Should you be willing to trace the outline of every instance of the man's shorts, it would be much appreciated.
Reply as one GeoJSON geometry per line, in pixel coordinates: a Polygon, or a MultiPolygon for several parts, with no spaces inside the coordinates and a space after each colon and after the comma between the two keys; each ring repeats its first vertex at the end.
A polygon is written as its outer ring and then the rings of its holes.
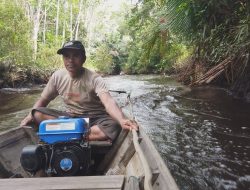
{"type": "MultiPolygon", "coordinates": [[[[89,117],[89,123],[90,127],[96,125],[102,130],[105,135],[113,141],[114,141],[120,132],[121,131],[121,127],[118,122],[117,122],[113,119],[106,113],[107,114],[91,116],[87,116],[88,119],[89,117]]],[[[41,113],[52,116],[57,117],[61,116],[76,117],[66,112],[60,111],[53,109],[45,107],[40,107],[32,110],[32,115],[34,116],[35,111],[41,112],[41,113]]],[[[87,117],[85,116],[76,116],[79,117],[87,117]]]]}

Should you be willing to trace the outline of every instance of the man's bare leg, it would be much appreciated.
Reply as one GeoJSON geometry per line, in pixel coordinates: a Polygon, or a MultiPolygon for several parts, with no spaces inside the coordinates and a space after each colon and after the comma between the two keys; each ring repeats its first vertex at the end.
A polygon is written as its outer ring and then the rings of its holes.
{"type": "Polygon", "coordinates": [[[100,129],[97,125],[95,125],[91,127],[91,130],[88,138],[90,141],[107,140],[109,139],[100,129]]]}
{"type": "Polygon", "coordinates": [[[36,124],[38,127],[40,123],[45,120],[52,119],[56,119],[57,117],[45,114],[41,112],[37,111],[35,111],[33,116],[35,124],[36,124]]]}

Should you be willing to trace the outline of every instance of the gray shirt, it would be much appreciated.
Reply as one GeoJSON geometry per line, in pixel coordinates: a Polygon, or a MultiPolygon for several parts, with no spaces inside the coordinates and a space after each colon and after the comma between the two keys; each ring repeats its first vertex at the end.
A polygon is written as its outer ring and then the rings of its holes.
{"type": "Polygon", "coordinates": [[[65,104],[66,112],[76,115],[100,115],[106,113],[105,108],[101,101],[100,102],[99,96],[101,93],[108,92],[108,89],[102,77],[95,73],[85,68],[83,74],[77,78],[72,78],[66,69],[61,69],[55,72],[54,72],[42,93],[41,96],[49,100],[52,100],[59,95],[61,96],[65,104]]]}

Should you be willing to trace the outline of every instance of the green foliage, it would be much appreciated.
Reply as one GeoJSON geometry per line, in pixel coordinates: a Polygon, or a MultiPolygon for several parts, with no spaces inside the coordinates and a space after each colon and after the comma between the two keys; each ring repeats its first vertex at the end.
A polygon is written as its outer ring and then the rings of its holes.
{"type": "Polygon", "coordinates": [[[27,19],[24,14],[23,10],[11,1],[7,3],[1,3],[0,6],[0,13],[1,11],[0,20],[0,63],[8,62],[12,65],[18,65],[23,66],[31,64],[31,49],[30,42],[31,44],[30,37],[30,26],[27,19]]]}
{"type": "Polygon", "coordinates": [[[144,1],[142,5],[135,6],[131,11],[129,17],[127,17],[126,24],[122,26],[121,31],[124,31],[124,35],[129,35],[132,40],[130,42],[127,50],[128,52],[128,57],[127,62],[123,68],[127,73],[159,73],[165,72],[173,66],[181,55],[185,48],[184,44],[183,44],[173,36],[170,32],[171,27],[167,21],[164,17],[167,13],[166,12],[165,1],[144,1]]]}
{"type": "Polygon", "coordinates": [[[56,53],[58,49],[59,48],[44,46],[46,45],[42,45],[39,47],[39,51],[37,55],[36,63],[35,67],[40,68],[42,70],[47,70],[47,71],[51,70],[55,70],[57,68],[63,67],[62,59],[61,56],[56,53]]]}
{"type": "Polygon", "coordinates": [[[96,48],[95,53],[90,56],[88,61],[87,63],[90,67],[94,67],[97,71],[104,73],[109,74],[112,72],[112,68],[113,62],[112,55],[110,54],[110,50],[107,44],[102,44],[96,48]]]}
{"type": "Polygon", "coordinates": [[[99,4],[99,0],[93,1],[67,0],[59,0],[59,15],[58,20],[59,22],[58,35],[56,35],[57,4],[58,1],[44,0],[41,1],[41,9],[39,13],[38,11],[38,0],[28,0],[12,1],[0,0],[0,9],[1,13],[0,18],[0,85],[14,86],[18,80],[22,80],[22,82],[33,81],[38,81],[42,82],[46,81],[51,72],[57,68],[62,66],[62,61],[60,56],[56,54],[57,49],[60,48],[63,42],[70,40],[72,34],[73,39],[75,38],[77,22],[79,23],[78,38],[79,40],[86,41],[87,32],[85,27],[83,13],[89,7],[99,4]],[[35,26],[39,21],[40,23],[38,30],[37,46],[35,45],[34,36],[35,26]],[[36,20],[37,12],[40,16],[39,20],[36,20]],[[81,14],[79,3],[82,2],[81,14]],[[72,8],[72,23],[71,20],[71,6],[72,8]],[[73,27],[69,27],[71,23],[73,27]],[[46,18],[45,15],[45,9],[46,11],[46,18]]]}
{"type": "Polygon", "coordinates": [[[162,28],[166,29],[178,36],[188,44],[193,47],[192,57],[195,62],[201,64],[203,68],[208,69],[220,63],[228,58],[234,62],[231,66],[226,72],[227,83],[232,84],[241,77],[243,73],[247,74],[248,70],[244,68],[250,67],[249,51],[250,49],[250,2],[245,0],[227,0],[221,1],[211,0],[207,1],[201,0],[168,0],[159,13],[168,21],[161,25],[162,28]]]}
{"type": "Polygon", "coordinates": [[[204,57],[208,62],[212,62],[217,63],[220,61],[220,56],[222,59],[232,53],[230,50],[234,44],[235,38],[233,31],[238,27],[242,19],[246,18],[245,11],[246,13],[246,8],[244,4],[239,1],[234,1],[230,0],[224,1],[219,2],[210,0],[209,3],[199,3],[199,1],[196,1],[196,10],[195,15],[197,15],[194,21],[195,25],[194,35],[196,39],[193,38],[193,42],[199,47],[200,51],[200,56],[204,57]]]}
{"type": "Polygon", "coordinates": [[[123,66],[123,71],[126,73],[136,74],[138,69],[139,69],[138,66],[139,56],[137,56],[141,54],[141,53],[139,49],[135,46],[132,46],[131,44],[131,49],[130,49],[128,58],[127,59],[127,64],[126,62],[123,66]]]}
{"type": "Polygon", "coordinates": [[[241,64],[231,72],[238,72],[237,70],[243,70],[249,62],[250,36],[250,5],[249,1],[243,0],[226,0],[222,1],[212,0],[207,1],[203,0],[148,0],[136,5],[127,16],[126,23],[122,25],[121,31],[123,31],[123,35],[129,35],[132,40],[128,47],[128,58],[124,68],[128,72],[136,73],[141,72],[147,73],[150,72],[165,72],[175,64],[190,55],[200,63],[202,63],[205,68],[209,68],[219,63],[228,57],[232,57],[237,62],[242,62],[245,64],[241,64]]]}

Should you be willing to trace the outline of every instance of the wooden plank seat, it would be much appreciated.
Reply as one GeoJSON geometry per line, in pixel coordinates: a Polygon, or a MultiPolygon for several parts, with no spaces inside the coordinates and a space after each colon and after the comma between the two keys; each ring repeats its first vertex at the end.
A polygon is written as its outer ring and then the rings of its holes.
{"type": "Polygon", "coordinates": [[[98,147],[96,146],[101,147],[111,147],[112,146],[112,142],[108,141],[89,141],[90,146],[94,147],[98,147]]]}
{"type": "Polygon", "coordinates": [[[4,179],[0,179],[0,189],[7,190],[40,190],[55,189],[59,190],[66,189],[70,190],[74,189],[81,190],[88,190],[121,190],[123,187],[124,180],[124,176],[122,175],[114,175],[112,176],[86,176],[64,177],[54,177],[32,178],[18,178],[4,179]]]}

